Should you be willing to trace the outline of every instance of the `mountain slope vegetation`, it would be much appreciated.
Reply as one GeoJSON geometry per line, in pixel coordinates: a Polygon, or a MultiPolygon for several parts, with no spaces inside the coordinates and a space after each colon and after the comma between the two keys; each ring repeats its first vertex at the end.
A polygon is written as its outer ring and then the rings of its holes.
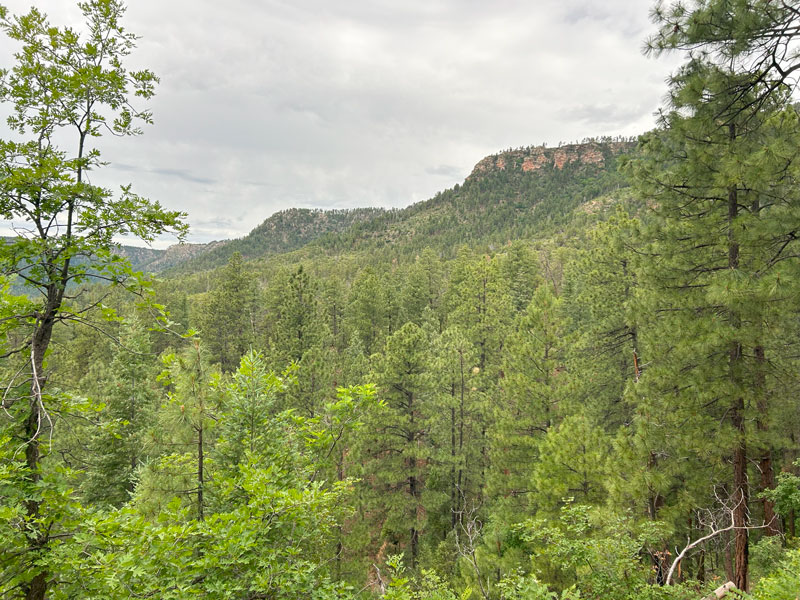
{"type": "MultiPolygon", "coordinates": [[[[179,246],[168,253],[173,268],[150,280],[134,272],[113,246],[114,235],[130,231],[147,243],[166,228],[184,233],[182,217],[123,188],[120,199],[83,181],[84,166],[103,167],[96,152],[74,157],[39,141],[0,143],[0,214],[28,222],[28,235],[0,245],[0,597],[16,600],[136,598],[286,600],[695,600],[734,586],[740,599],[795,600],[800,594],[800,410],[800,113],[792,100],[800,12],[791,1],[657,3],[651,51],[690,50],[687,61],[669,82],[669,99],[656,128],[636,140],[605,139],[551,148],[509,149],[481,160],[464,183],[405,209],[279,212],[242,239],[205,247],[179,246]]],[[[50,27],[38,10],[16,20],[0,6],[0,28],[26,47],[0,81],[0,98],[15,98],[16,122],[46,135],[62,126],[103,134],[93,112],[75,123],[73,112],[105,101],[121,134],[134,134],[126,99],[129,88],[151,96],[155,80],[148,71],[129,73],[122,67],[137,38],[119,26],[124,7],[116,0],[81,2],[91,42],[83,44],[74,29],[50,27]]]]}

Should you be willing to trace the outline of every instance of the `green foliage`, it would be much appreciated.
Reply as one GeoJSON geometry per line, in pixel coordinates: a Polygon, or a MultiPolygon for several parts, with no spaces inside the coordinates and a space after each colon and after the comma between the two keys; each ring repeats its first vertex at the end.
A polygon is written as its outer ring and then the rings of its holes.
{"type": "Polygon", "coordinates": [[[244,265],[241,254],[235,252],[221,273],[217,282],[197,309],[198,314],[196,320],[206,347],[219,361],[224,372],[229,372],[235,370],[240,357],[249,350],[256,339],[256,312],[257,290],[251,274],[244,265]]]}
{"type": "MultiPolygon", "coordinates": [[[[774,488],[762,492],[763,497],[774,503],[776,512],[786,519],[796,518],[796,515],[800,515],[800,477],[788,471],[783,471],[777,475],[777,482],[774,488]]],[[[795,461],[794,466],[800,466],[800,461],[795,461]]]]}
{"type": "Polygon", "coordinates": [[[574,589],[565,590],[559,595],[549,590],[547,586],[543,584],[533,575],[525,575],[521,573],[516,573],[501,580],[497,585],[500,600],[579,600],[581,594],[574,589]]]}
{"type": "Polygon", "coordinates": [[[419,535],[426,525],[423,497],[426,479],[429,448],[426,442],[426,432],[431,415],[430,410],[431,395],[429,373],[429,356],[430,332],[412,323],[407,323],[387,339],[385,355],[377,356],[372,376],[385,409],[373,415],[363,442],[364,474],[374,480],[373,491],[377,492],[372,509],[379,515],[381,536],[390,540],[399,547],[408,547],[412,565],[415,569],[419,553],[419,535]]]}
{"type": "Polygon", "coordinates": [[[471,596],[472,590],[467,588],[460,594],[455,593],[436,573],[423,569],[419,576],[411,577],[406,574],[401,562],[403,555],[393,555],[388,558],[386,563],[389,573],[390,580],[386,586],[386,591],[379,596],[384,600],[468,600],[471,596]]]}
{"type": "MultiPolygon", "coordinates": [[[[105,131],[120,137],[140,134],[139,123],[150,123],[150,112],[135,108],[134,101],[151,99],[157,79],[149,70],[131,71],[124,66],[137,38],[120,24],[125,8],[118,0],[92,0],[78,4],[84,21],[81,29],[52,26],[41,11],[33,7],[27,14],[16,16],[0,6],[0,30],[18,46],[12,66],[0,70],[0,100],[7,108],[10,138],[0,141],[0,217],[15,224],[18,236],[0,242],[0,278],[12,277],[33,299],[28,304],[10,300],[3,291],[3,311],[0,322],[15,325],[11,349],[10,379],[3,398],[13,409],[4,413],[2,427],[14,439],[17,452],[3,459],[19,471],[22,458],[27,492],[21,500],[26,518],[14,522],[25,542],[4,564],[11,574],[3,579],[3,594],[42,600],[51,584],[49,570],[58,566],[50,552],[80,519],[80,512],[64,482],[71,478],[64,466],[50,457],[51,441],[70,418],[85,416],[88,403],[68,401],[71,396],[47,391],[46,357],[57,325],[70,322],[100,327],[103,322],[120,322],[119,314],[101,299],[81,306],[79,286],[95,278],[138,294],[149,308],[158,313],[162,326],[168,323],[161,306],[154,303],[148,285],[117,252],[116,236],[131,235],[147,242],[170,230],[181,237],[187,232],[182,213],[166,210],[158,203],[134,194],[130,185],[122,185],[118,193],[91,183],[89,175],[104,165],[96,143],[105,131]],[[15,386],[14,379],[25,373],[25,386],[15,386]],[[37,493],[37,489],[55,490],[52,495],[37,493]]],[[[6,330],[1,342],[9,342],[6,330]]]]}
{"type": "MultiPolygon", "coordinates": [[[[713,579],[752,570],[756,597],[794,597],[795,551],[785,552],[774,525],[748,547],[744,530],[776,510],[790,535],[800,508],[792,465],[797,456],[797,240],[800,119],[773,67],[763,79],[745,66],[774,40],[758,39],[759,26],[786,22],[785,4],[700,1],[658,7],[656,49],[697,49],[670,82],[670,105],[619,174],[614,165],[633,145],[608,139],[567,146],[510,150],[483,160],[463,184],[403,211],[289,211],[273,216],[244,239],[217,246],[156,287],[160,304],[138,305],[101,286],[76,288],[91,277],[138,284],[95,228],[124,209],[156,222],[120,226],[143,236],[180,225],[177,216],[123,192],[121,200],[86,184],[85,170],[100,167],[98,154],[37,153],[22,140],[6,143],[5,189],[11,196],[35,175],[48,203],[85,202],[72,233],[4,242],[0,314],[0,373],[4,386],[0,427],[0,595],[45,597],[382,598],[425,600],[681,599],[700,596],[713,579]],[[35,299],[13,295],[23,277],[42,284],[52,318],[82,319],[93,310],[109,323],[103,330],[137,352],[120,351],[98,331],[52,330],[35,299]],[[168,306],[191,334],[181,340],[137,325],[147,307],[163,314],[168,306]],[[661,585],[677,551],[729,520],[733,509],[737,529],[711,537],[685,555],[669,586],[661,585]],[[24,365],[37,334],[40,360],[30,378],[24,365]],[[188,272],[227,261],[214,272],[188,272]]],[[[120,98],[139,85],[148,98],[153,76],[121,72],[116,64],[98,74],[98,85],[118,85],[111,105],[86,116],[86,141],[117,111],[121,133],[133,133],[136,114],[120,98]]],[[[43,47],[95,56],[66,31],[49,32],[37,11],[18,22],[0,10],[7,30],[36,32],[43,47]]],[[[26,53],[1,84],[11,91],[35,65],[26,53]]],[[[73,92],[92,77],[43,73],[73,92]]],[[[98,0],[86,7],[119,16],[116,2],[98,0]]],[[[130,50],[134,39],[112,26],[119,50],[130,50]]],[[[50,132],[17,118],[14,131],[50,132]]]]}
{"type": "Polygon", "coordinates": [[[94,466],[87,474],[82,485],[86,500],[91,504],[109,504],[120,506],[126,502],[133,491],[137,469],[146,461],[152,451],[147,438],[148,431],[155,421],[159,400],[159,390],[154,381],[156,369],[153,363],[149,336],[140,323],[136,321],[123,327],[120,336],[121,346],[115,348],[113,358],[107,366],[99,362],[92,365],[85,379],[91,380],[86,393],[104,403],[100,423],[89,430],[89,451],[94,466]]]}
{"type": "Polygon", "coordinates": [[[379,208],[364,208],[327,210],[293,208],[276,212],[242,238],[227,241],[176,265],[170,265],[172,272],[188,272],[221,267],[237,253],[247,259],[263,258],[270,255],[287,253],[302,247],[322,237],[335,235],[363,222],[379,217],[384,211],[379,208]]]}
{"type": "MultiPolygon", "coordinates": [[[[691,598],[687,590],[654,586],[649,583],[649,568],[640,561],[640,554],[648,548],[657,544],[660,534],[656,523],[637,528],[628,516],[609,519],[608,515],[584,505],[570,503],[563,507],[559,519],[550,523],[540,520],[529,521],[519,528],[523,540],[531,545],[531,567],[534,574],[550,579],[564,590],[564,597],[602,598],[628,600],[643,598],[691,598]]],[[[547,594],[534,578],[531,585],[542,594],[547,594]]],[[[558,597],[542,595],[543,598],[558,597]]]]}
{"type": "Polygon", "coordinates": [[[136,122],[151,122],[150,112],[133,107],[130,96],[146,99],[152,97],[157,79],[150,71],[128,71],[121,60],[134,49],[136,36],[119,25],[125,8],[117,1],[97,0],[80,5],[87,25],[82,38],[76,30],[51,26],[38,8],[17,18],[4,10],[0,23],[3,32],[24,48],[15,54],[16,64],[1,73],[0,100],[13,108],[7,122],[17,139],[0,142],[0,215],[28,224],[31,234],[0,245],[0,257],[4,273],[15,273],[28,285],[39,289],[56,284],[63,286],[87,280],[91,268],[98,276],[114,281],[125,279],[125,264],[115,253],[114,237],[126,233],[150,241],[167,229],[185,233],[180,213],[165,211],[161,205],[136,195],[125,185],[116,199],[110,190],[87,183],[86,174],[102,166],[101,153],[91,145],[107,130],[122,137],[141,133],[136,122]],[[73,134],[78,147],[76,156],[60,149],[59,142],[65,133],[73,134]],[[63,212],[66,219],[54,219],[63,212]]]}
{"type": "Polygon", "coordinates": [[[760,580],[753,592],[753,598],[760,600],[795,600],[800,594],[800,550],[794,549],[789,551],[784,559],[774,572],[760,580]]]}

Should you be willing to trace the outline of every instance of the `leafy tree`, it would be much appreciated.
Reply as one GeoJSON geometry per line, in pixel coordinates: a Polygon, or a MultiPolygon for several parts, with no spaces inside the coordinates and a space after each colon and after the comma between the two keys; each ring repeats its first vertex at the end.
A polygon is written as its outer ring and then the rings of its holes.
{"type": "Polygon", "coordinates": [[[651,525],[636,527],[626,518],[610,518],[602,512],[581,504],[568,504],[562,508],[559,518],[548,522],[532,518],[517,528],[522,539],[530,545],[532,573],[545,580],[569,598],[603,598],[623,600],[648,599],[687,599],[698,597],[693,590],[655,586],[649,582],[649,569],[639,561],[639,555],[658,539],[658,531],[651,525]]]}
{"type": "MultiPolygon", "coordinates": [[[[289,411],[275,412],[275,397],[283,379],[268,371],[264,357],[250,352],[228,382],[205,383],[207,395],[213,391],[222,395],[222,408],[217,414],[220,441],[209,453],[209,472],[214,473],[208,487],[214,491],[203,515],[174,495],[155,514],[137,498],[122,510],[91,512],[74,543],[53,549],[59,560],[59,585],[53,587],[53,598],[111,598],[134,596],[179,599],[196,596],[208,598],[255,598],[336,600],[352,597],[352,591],[331,579],[329,552],[337,524],[346,510],[352,480],[328,483],[316,477],[325,455],[345,431],[358,427],[356,415],[367,410],[374,393],[369,387],[341,390],[338,400],[326,408],[326,419],[299,419],[289,411]]],[[[176,379],[176,391],[186,384],[191,374],[176,379]]]]}
{"type": "Polygon", "coordinates": [[[800,596],[800,579],[798,575],[800,571],[800,550],[794,549],[788,552],[786,557],[780,563],[774,572],[759,581],[753,592],[753,597],[757,600],[792,600],[800,596]]]}
{"type": "MultiPolygon", "coordinates": [[[[128,71],[123,62],[134,48],[136,37],[121,26],[124,7],[118,0],[90,0],[79,5],[85,21],[84,32],[52,26],[37,8],[22,16],[12,16],[5,7],[0,7],[0,27],[7,36],[21,45],[13,66],[0,72],[0,99],[9,107],[8,123],[14,138],[0,142],[0,216],[15,223],[18,234],[11,242],[0,245],[1,274],[13,276],[32,292],[36,299],[24,312],[5,313],[2,318],[14,320],[25,332],[17,349],[29,377],[29,391],[15,399],[12,415],[17,426],[13,438],[24,447],[26,475],[34,485],[47,475],[42,466],[48,449],[41,443],[50,433],[54,400],[45,391],[47,374],[45,358],[56,324],[87,320],[87,312],[76,305],[75,285],[87,280],[90,276],[137,289],[139,283],[116,253],[115,236],[130,234],[147,241],[167,230],[185,232],[181,214],[164,210],[159,204],[136,195],[129,186],[123,186],[119,196],[90,182],[89,174],[102,165],[100,150],[93,144],[105,131],[122,137],[140,133],[137,122],[150,122],[151,114],[132,105],[132,95],[145,100],[152,97],[157,79],[150,71],[128,71]],[[69,138],[73,149],[65,150],[61,144],[69,138]]],[[[28,574],[20,589],[23,597],[44,599],[49,585],[47,551],[52,535],[60,535],[57,516],[44,514],[42,501],[33,495],[27,499],[27,529],[33,561],[20,560],[28,574]]]]}

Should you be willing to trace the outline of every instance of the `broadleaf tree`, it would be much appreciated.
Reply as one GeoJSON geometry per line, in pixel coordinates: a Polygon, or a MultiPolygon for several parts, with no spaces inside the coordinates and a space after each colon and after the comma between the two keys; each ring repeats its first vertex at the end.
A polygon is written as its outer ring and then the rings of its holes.
{"type": "MultiPolygon", "coordinates": [[[[186,230],[181,213],[164,209],[160,204],[137,195],[128,184],[117,193],[92,182],[91,175],[104,164],[97,142],[105,134],[123,137],[140,134],[140,125],[151,122],[151,112],[136,106],[152,97],[158,79],[150,70],[131,71],[124,64],[136,45],[136,36],[121,25],[126,6],[118,0],[89,0],[78,5],[85,21],[82,30],[53,26],[37,7],[18,17],[0,5],[0,30],[20,47],[10,67],[0,70],[0,98],[9,113],[7,136],[0,141],[0,218],[11,222],[17,236],[0,245],[0,273],[22,287],[35,299],[22,312],[4,312],[0,318],[18,325],[13,345],[4,352],[19,362],[17,369],[27,374],[28,384],[16,387],[17,397],[11,400],[7,425],[13,440],[24,447],[24,473],[33,486],[45,477],[46,442],[53,433],[52,399],[46,394],[47,372],[46,355],[57,324],[91,321],[91,307],[102,316],[114,318],[114,313],[99,301],[88,307],[79,305],[79,285],[94,278],[141,292],[147,288],[117,251],[116,238],[128,234],[148,242],[168,230],[182,236],[186,230]]],[[[19,581],[19,591],[25,598],[44,598],[49,584],[46,549],[53,536],[63,534],[50,516],[42,513],[42,499],[34,494],[25,498],[26,528],[30,551],[15,561],[26,573],[19,581]]]]}

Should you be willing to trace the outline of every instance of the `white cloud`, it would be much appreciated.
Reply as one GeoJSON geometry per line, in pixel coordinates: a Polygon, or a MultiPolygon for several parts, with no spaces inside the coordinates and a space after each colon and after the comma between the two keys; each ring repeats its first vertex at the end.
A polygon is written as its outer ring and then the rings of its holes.
{"type": "MultiPolygon", "coordinates": [[[[173,208],[189,212],[192,242],[242,235],[272,213],[286,207],[401,206],[425,198],[462,180],[481,157],[508,147],[581,139],[593,135],[637,134],[650,127],[665,90],[664,79],[677,61],[645,59],[639,51],[648,32],[647,3],[627,0],[559,0],[479,2],[475,0],[377,0],[368,2],[313,0],[232,0],[222,5],[206,0],[135,0],[126,14],[128,28],[142,36],[132,64],[152,68],[162,79],[153,107],[156,123],[140,139],[102,140],[105,157],[113,163],[97,180],[107,183],[134,183],[134,189],[173,208]]],[[[77,22],[77,11],[66,3],[39,3],[55,22],[77,22]]],[[[20,12],[28,7],[24,0],[5,1],[10,10],[20,12]]],[[[0,53],[5,54],[10,45],[0,41],[0,53]]]]}

